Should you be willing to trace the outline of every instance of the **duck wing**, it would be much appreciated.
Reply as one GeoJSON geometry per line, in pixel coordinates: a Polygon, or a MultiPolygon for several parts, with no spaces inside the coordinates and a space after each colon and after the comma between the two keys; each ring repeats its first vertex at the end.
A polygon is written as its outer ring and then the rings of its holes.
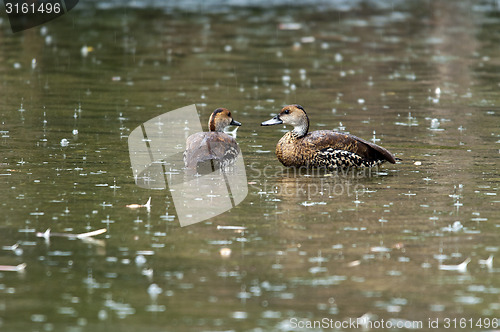
{"type": "Polygon", "coordinates": [[[327,130],[320,130],[309,133],[305,136],[303,141],[305,145],[312,149],[323,151],[328,149],[335,150],[342,150],[351,152],[356,154],[368,161],[387,161],[394,164],[396,161],[394,155],[387,150],[375,144],[362,139],[353,135],[327,130]]]}
{"type": "Polygon", "coordinates": [[[184,162],[186,167],[193,168],[197,166],[197,164],[210,160],[216,160],[220,162],[224,162],[229,161],[237,157],[240,152],[239,147],[234,139],[230,136],[221,132],[204,132],[198,133],[189,136],[186,142],[186,149],[184,153],[184,162]]]}

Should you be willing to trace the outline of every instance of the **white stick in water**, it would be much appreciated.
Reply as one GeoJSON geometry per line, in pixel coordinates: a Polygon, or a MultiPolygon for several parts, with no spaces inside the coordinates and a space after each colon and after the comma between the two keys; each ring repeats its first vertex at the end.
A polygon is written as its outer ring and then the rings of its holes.
{"type": "Polygon", "coordinates": [[[39,232],[37,233],[37,237],[41,237],[47,240],[52,236],[52,237],[57,236],[62,237],[75,238],[82,239],[99,235],[108,231],[104,228],[89,232],[77,234],[65,233],[51,233],[51,232],[50,228],[43,233],[39,232]]]}
{"type": "Polygon", "coordinates": [[[26,268],[26,264],[24,263],[23,263],[16,266],[8,265],[0,265],[0,271],[8,272],[12,271],[13,272],[22,272],[26,268]]]}
{"type": "Polygon", "coordinates": [[[467,258],[465,261],[460,264],[456,265],[440,265],[439,268],[441,270],[455,271],[464,272],[467,270],[467,266],[468,264],[471,260],[471,258],[467,258]]]}
{"type": "Polygon", "coordinates": [[[107,230],[106,228],[102,228],[102,229],[97,230],[85,233],[83,233],[76,235],[76,238],[80,239],[94,236],[102,234],[106,232],[107,230]]]}
{"type": "Polygon", "coordinates": [[[151,205],[151,198],[150,196],[146,204],[129,204],[125,206],[132,209],[135,209],[143,207],[147,208],[148,211],[150,211],[151,205]]]}

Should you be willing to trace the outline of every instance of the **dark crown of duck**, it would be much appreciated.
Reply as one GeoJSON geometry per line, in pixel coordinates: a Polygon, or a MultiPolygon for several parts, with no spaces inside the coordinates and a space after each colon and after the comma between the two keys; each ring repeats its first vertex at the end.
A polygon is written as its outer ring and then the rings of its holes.
{"type": "Polygon", "coordinates": [[[227,127],[231,125],[237,126],[241,126],[241,123],[233,119],[231,113],[228,109],[224,108],[217,108],[211,115],[209,119],[208,125],[209,127],[209,131],[214,132],[221,132],[227,127]]]}

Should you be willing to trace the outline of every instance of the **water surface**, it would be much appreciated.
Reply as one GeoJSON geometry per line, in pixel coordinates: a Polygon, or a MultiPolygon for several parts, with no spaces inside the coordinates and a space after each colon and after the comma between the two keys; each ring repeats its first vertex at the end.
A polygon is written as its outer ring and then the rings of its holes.
{"type": "Polygon", "coordinates": [[[293,322],[329,319],[340,321],[369,316],[372,321],[417,322],[439,319],[440,329],[445,330],[445,318],[498,318],[500,285],[498,264],[500,124],[498,90],[500,80],[498,52],[499,10],[495,2],[417,2],[409,4],[395,2],[393,6],[362,2],[301,7],[243,6],[203,8],[202,12],[150,2],[142,8],[117,6],[112,2],[86,4],[41,27],[13,35],[4,14],[0,28],[0,171],[2,219],[0,226],[0,265],[26,264],[25,272],[0,272],[0,327],[7,331],[294,331],[293,322]],[[168,111],[195,103],[204,127],[213,108],[228,107],[243,125],[236,133],[244,157],[249,186],[248,198],[230,211],[199,224],[181,228],[169,192],[137,188],[130,168],[127,135],[143,122],[168,111]],[[371,171],[344,174],[292,173],[281,167],[274,154],[275,143],[289,128],[259,126],[291,102],[301,104],[308,112],[312,129],[338,129],[381,144],[403,161],[371,171]],[[106,227],[107,232],[92,242],[53,236],[49,242],[35,235],[50,228],[53,232],[77,234],[106,227]],[[128,204],[143,204],[152,197],[152,210],[126,208],[128,204]],[[470,258],[465,270],[456,266],[470,258]]]}

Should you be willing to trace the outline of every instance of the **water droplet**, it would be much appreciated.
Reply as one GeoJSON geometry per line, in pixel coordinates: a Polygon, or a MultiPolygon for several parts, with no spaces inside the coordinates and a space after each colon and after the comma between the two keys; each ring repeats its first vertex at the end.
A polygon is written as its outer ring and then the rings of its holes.
{"type": "Polygon", "coordinates": [[[140,266],[144,265],[147,261],[145,257],[142,255],[137,255],[135,259],[135,261],[136,265],[140,266]]]}
{"type": "Polygon", "coordinates": [[[248,313],[246,312],[240,311],[236,311],[231,314],[232,318],[237,319],[247,319],[248,315],[248,313]]]}
{"type": "Polygon", "coordinates": [[[147,291],[149,295],[152,300],[156,300],[157,296],[162,293],[162,289],[156,284],[155,285],[154,283],[149,286],[147,291]]]}

